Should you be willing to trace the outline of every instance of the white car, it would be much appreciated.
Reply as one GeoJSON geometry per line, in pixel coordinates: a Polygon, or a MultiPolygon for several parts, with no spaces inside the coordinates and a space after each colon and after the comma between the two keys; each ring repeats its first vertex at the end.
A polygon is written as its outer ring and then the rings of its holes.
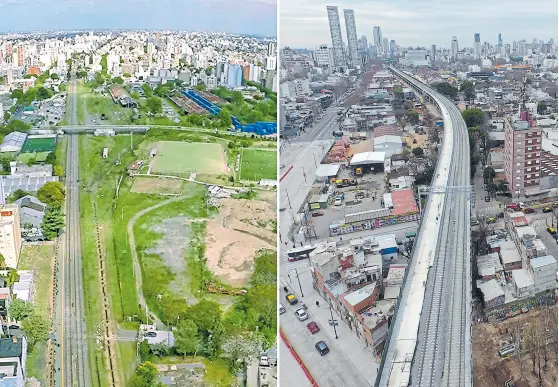
{"type": "Polygon", "coordinates": [[[297,317],[300,321],[304,321],[308,319],[308,315],[306,312],[304,308],[301,308],[297,310],[296,309],[295,313],[297,317]]]}
{"type": "Polygon", "coordinates": [[[342,204],[342,199],[340,198],[336,198],[334,202],[334,205],[337,206],[341,206],[342,204]]]}

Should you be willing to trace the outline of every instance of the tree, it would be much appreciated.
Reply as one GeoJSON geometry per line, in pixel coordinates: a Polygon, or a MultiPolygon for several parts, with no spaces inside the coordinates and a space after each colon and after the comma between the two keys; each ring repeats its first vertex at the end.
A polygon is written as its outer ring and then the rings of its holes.
{"type": "Polygon", "coordinates": [[[468,128],[469,128],[482,125],[484,121],[484,114],[482,110],[473,108],[471,109],[467,109],[462,112],[462,116],[468,128]]]}
{"type": "Polygon", "coordinates": [[[163,385],[157,380],[157,368],[150,362],[147,361],[139,365],[130,381],[129,386],[134,387],[158,387],[163,385]]]}
{"type": "Polygon", "coordinates": [[[120,77],[116,77],[112,79],[112,82],[116,84],[123,84],[124,82],[124,80],[120,77]]]}
{"type": "Polygon", "coordinates": [[[207,300],[201,300],[201,301],[187,308],[186,313],[186,318],[194,323],[197,327],[198,331],[204,334],[209,334],[219,322],[221,317],[221,310],[219,305],[215,302],[207,300]]]}
{"type": "Polygon", "coordinates": [[[458,89],[447,82],[442,82],[434,84],[434,87],[439,93],[450,96],[453,99],[455,99],[458,93],[458,89]]]}
{"type": "Polygon", "coordinates": [[[8,312],[11,317],[18,321],[20,321],[27,317],[32,315],[34,312],[34,307],[32,303],[18,299],[15,299],[10,303],[8,312]]]}
{"type": "Polygon", "coordinates": [[[146,99],[146,109],[150,112],[154,114],[161,113],[162,111],[162,103],[160,99],[160,98],[153,96],[146,99]]]}
{"type": "Polygon", "coordinates": [[[0,269],[5,269],[7,266],[4,256],[0,253],[0,269]]]}
{"type": "Polygon", "coordinates": [[[44,235],[48,240],[52,240],[56,237],[60,235],[61,230],[65,227],[65,220],[64,215],[60,209],[55,207],[48,207],[43,219],[41,226],[44,235]]]}
{"type": "Polygon", "coordinates": [[[219,119],[221,126],[226,127],[230,127],[232,124],[232,118],[231,113],[227,110],[223,108],[222,108],[218,114],[217,117],[219,119]]]}
{"type": "Polygon", "coordinates": [[[54,207],[60,208],[64,202],[65,196],[64,186],[59,182],[47,182],[38,191],[37,195],[38,199],[49,206],[54,207]]]}
{"type": "Polygon", "coordinates": [[[545,114],[546,108],[547,110],[547,106],[544,101],[539,101],[537,105],[537,114],[541,115],[545,114]]]}
{"type": "Polygon", "coordinates": [[[17,189],[7,198],[8,202],[12,203],[21,198],[28,195],[29,193],[21,189],[17,189]]]}
{"type": "Polygon", "coordinates": [[[497,184],[497,191],[503,193],[503,194],[507,192],[508,192],[508,186],[506,181],[504,180],[499,180],[497,184]]]}
{"type": "Polygon", "coordinates": [[[149,84],[145,83],[144,82],[141,87],[144,93],[144,96],[148,98],[152,96],[153,95],[153,91],[149,84]]]}
{"type": "Polygon", "coordinates": [[[130,78],[131,76],[131,74],[127,72],[125,72],[124,74],[123,72],[123,77],[126,78],[130,78]]]}
{"type": "Polygon", "coordinates": [[[50,98],[54,95],[54,93],[51,89],[43,87],[39,87],[37,90],[37,98],[38,100],[42,100],[50,98]]]}
{"type": "Polygon", "coordinates": [[[404,99],[404,94],[403,89],[401,85],[397,85],[393,87],[392,91],[395,99],[404,99]]]}
{"type": "Polygon", "coordinates": [[[49,336],[49,323],[43,316],[33,313],[23,320],[22,328],[26,333],[29,345],[32,348],[36,343],[48,340],[49,336]]]}
{"type": "Polygon", "coordinates": [[[53,74],[50,74],[50,78],[53,80],[57,80],[59,79],[59,75],[55,73],[51,73],[53,74]]]}
{"type": "Polygon", "coordinates": [[[412,152],[414,156],[419,157],[423,156],[424,152],[422,148],[420,147],[416,147],[412,149],[412,152]]]}
{"type": "Polygon", "coordinates": [[[5,111],[3,115],[3,118],[5,122],[9,121],[11,117],[11,113],[9,111],[5,111]]]}
{"type": "Polygon", "coordinates": [[[179,322],[179,323],[175,332],[175,349],[177,353],[184,356],[195,352],[198,345],[198,330],[196,325],[193,321],[189,320],[183,320],[179,322]]]}
{"type": "Polygon", "coordinates": [[[206,89],[206,85],[202,83],[200,84],[199,84],[195,86],[196,90],[201,91],[205,91],[206,89]]]}
{"type": "Polygon", "coordinates": [[[260,337],[253,332],[245,332],[228,338],[223,342],[222,349],[223,353],[222,356],[228,359],[231,370],[235,371],[245,365],[249,357],[258,353],[262,346],[262,341],[260,337]]]}
{"type": "Polygon", "coordinates": [[[64,175],[64,170],[62,166],[60,165],[55,165],[53,169],[53,172],[54,176],[59,176],[59,177],[64,175]]]}
{"type": "Polygon", "coordinates": [[[465,99],[468,101],[474,99],[475,95],[475,87],[473,83],[473,82],[466,80],[460,84],[460,91],[465,94],[464,95],[465,99]]]}
{"type": "Polygon", "coordinates": [[[35,163],[36,165],[36,158],[33,157],[29,159],[26,164],[28,165],[26,166],[30,166],[29,167],[34,165],[35,163]]]}
{"type": "Polygon", "coordinates": [[[55,165],[57,161],[57,158],[55,152],[50,152],[47,156],[45,160],[45,162],[46,164],[55,165]]]}
{"type": "Polygon", "coordinates": [[[14,89],[11,94],[11,98],[17,99],[19,100],[23,98],[23,94],[24,94],[22,90],[20,89],[14,89]]]}
{"type": "Polygon", "coordinates": [[[486,182],[488,183],[492,182],[496,174],[494,169],[490,166],[489,166],[484,169],[483,174],[484,181],[488,181],[486,182]]]}
{"type": "Polygon", "coordinates": [[[15,131],[26,132],[31,128],[31,124],[28,124],[23,121],[16,119],[12,119],[5,127],[5,128],[8,133],[11,132],[15,131]]]}
{"type": "Polygon", "coordinates": [[[235,104],[239,104],[243,102],[244,100],[244,98],[241,92],[235,91],[231,93],[231,102],[235,104]]]}
{"type": "Polygon", "coordinates": [[[155,89],[154,91],[155,95],[156,95],[163,98],[163,97],[167,97],[170,91],[169,87],[159,84],[155,89]]]}
{"type": "Polygon", "coordinates": [[[418,112],[417,112],[410,110],[407,113],[407,117],[410,123],[414,124],[418,124],[419,122],[419,116],[418,112]]]}

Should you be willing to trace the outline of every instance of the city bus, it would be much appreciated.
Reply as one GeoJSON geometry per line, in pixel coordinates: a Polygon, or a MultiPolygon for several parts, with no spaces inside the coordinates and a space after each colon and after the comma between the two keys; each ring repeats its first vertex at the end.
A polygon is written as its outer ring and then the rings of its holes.
{"type": "Polygon", "coordinates": [[[289,250],[287,251],[288,261],[292,262],[304,259],[309,258],[309,254],[317,247],[313,245],[307,245],[305,246],[297,247],[289,250]]]}

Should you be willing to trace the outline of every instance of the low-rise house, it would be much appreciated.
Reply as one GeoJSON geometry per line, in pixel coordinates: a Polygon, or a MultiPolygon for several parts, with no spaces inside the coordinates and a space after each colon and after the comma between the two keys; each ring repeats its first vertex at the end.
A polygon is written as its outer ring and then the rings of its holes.
{"type": "Polygon", "coordinates": [[[495,278],[485,282],[483,282],[478,284],[478,287],[482,293],[484,302],[485,309],[489,309],[497,307],[505,303],[505,294],[503,290],[495,278]]]}
{"type": "Polygon", "coordinates": [[[27,344],[27,339],[24,337],[0,338],[0,387],[24,387],[24,381],[26,377],[27,344]]]}
{"type": "Polygon", "coordinates": [[[14,298],[29,302],[32,302],[34,294],[33,295],[34,279],[34,273],[30,271],[17,271],[20,275],[19,281],[15,282],[12,289],[13,296],[14,298]]]}

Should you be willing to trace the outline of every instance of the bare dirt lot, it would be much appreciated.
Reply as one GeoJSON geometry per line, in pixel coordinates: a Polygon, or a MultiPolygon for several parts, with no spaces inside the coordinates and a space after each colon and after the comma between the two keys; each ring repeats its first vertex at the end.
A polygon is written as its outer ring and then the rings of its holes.
{"type": "Polygon", "coordinates": [[[180,194],[182,185],[182,181],[179,180],[169,179],[142,177],[136,177],[132,186],[131,192],[136,193],[146,193],[169,194],[180,194]]]}
{"type": "Polygon", "coordinates": [[[206,240],[206,256],[208,268],[218,276],[222,281],[233,286],[244,286],[252,271],[254,257],[259,249],[275,249],[276,241],[276,235],[274,231],[274,221],[276,216],[275,205],[275,197],[266,197],[267,200],[223,199],[219,200],[220,212],[218,217],[208,222],[206,240]]]}
{"type": "MultiPolygon", "coordinates": [[[[508,359],[499,357],[498,351],[510,338],[512,332],[516,332],[517,326],[526,328],[529,323],[538,320],[544,322],[544,308],[539,308],[496,324],[482,324],[473,326],[472,335],[472,345],[474,365],[474,387],[488,387],[503,386],[505,381],[512,377],[516,387],[535,387],[539,386],[537,373],[538,367],[536,360],[536,374],[532,373],[532,359],[529,353],[523,353],[521,358],[522,366],[522,376],[521,372],[521,364],[516,353],[508,359]]],[[[542,386],[547,387],[557,386],[557,341],[548,344],[547,352],[549,357],[546,370],[543,369],[543,354],[541,359],[542,371],[542,386]]],[[[557,304],[549,308],[551,313],[557,314],[557,304]]]]}

